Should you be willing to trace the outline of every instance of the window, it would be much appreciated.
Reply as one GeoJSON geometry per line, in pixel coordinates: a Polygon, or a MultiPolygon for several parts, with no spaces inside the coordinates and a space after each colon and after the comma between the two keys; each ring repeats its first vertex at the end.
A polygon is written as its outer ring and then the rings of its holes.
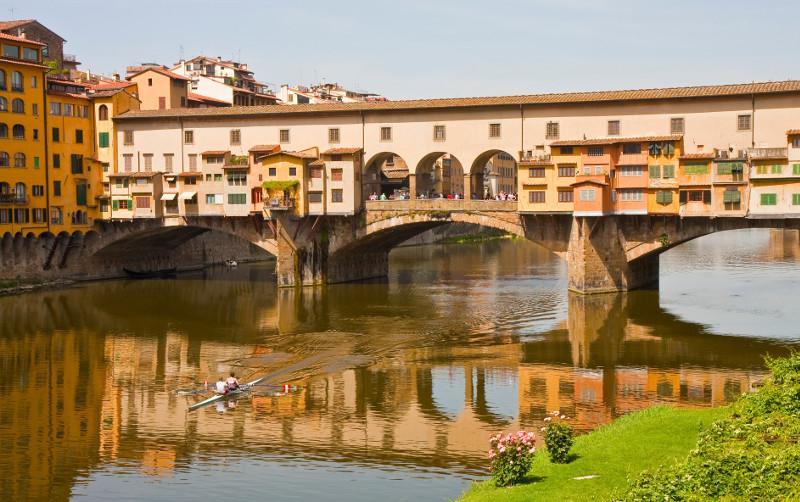
{"type": "Polygon", "coordinates": [[[18,59],[19,57],[19,46],[11,45],[3,45],[3,56],[6,57],[18,59]]]}
{"type": "Polygon", "coordinates": [[[657,165],[650,165],[649,168],[649,177],[652,179],[657,179],[661,178],[661,166],[657,165]]]}
{"type": "Polygon", "coordinates": [[[116,177],[118,178],[114,178],[114,184],[115,188],[127,188],[129,185],[129,179],[126,177],[116,177]]]}
{"type": "Polygon", "coordinates": [[[7,99],[1,96],[0,97],[0,112],[4,112],[8,110],[8,104],[7,99]]]}
{"type": "Polygon", "coordinates": [[[689,202],[703,202],[710,205],[711,194],[710,190],[690,190],[681,192],[682,203],[687,197],[689,202]]]}
{"type": "Polygon", "coordinates": [[[142,155],[144,163],[144,168],[145,172],[152,172],[153,160],[153,154],[149,153],[146,153],[142,155]]]}
{"type": "Polygon", "coordinates": [[[183,179],[183,185],[187,186],[188,185],[196,185],[197,181],[197,178],[193,176],[190,176],[183,179]]]}
{"type": "Polygon", "coordinates": [[[771,166],[771,174],[782,174],[782,165],[777,165],[777,164],[771,166]]]}
{"type": "Polygon", "coordinates": [[[322,178],[323,169],[320,167],[312,167],[310,170],[310,178],[315,179],[322,178]]]}
{"type": "Polygon", "coordinates": [[[620,200],[629,202],[632,201],[643,201],[643,191],[638,189],[631,190],[629,189],[618,190],[620,200]]]}
{"type": "Polygon", "coordinates": [[[800,136],[794,136],[791,141],[792,148],[800,148],[800,136]]]}
{"type": "Polygon", "coordinates": [[[571,146],[563,146],[559,148],[559,151],[561,155],[572,155],[575,149],[571,146]]]}
{"type": "Polygon", "coordinates": [[[281,129],[279,132],[279,142],[282,143],[289,143],[290,141],[290,133],[289,129],[281,129]]]}
{"type": "Polygon", "coordinates": [[[24,113],[24,101],[21,99],[17,98],[12,100],[12,112],[15,113],[20,113],[20,114],[24,113]]]}
{"type": "Polygon", "coordinates": [[[684,118],[670,118],[670,134],[684,134],[684,118]]]}
{"type": "Polygon", "coordinates": [[[380,140],[383,141],[392,141],[392,128],[390,127],[381,127],[380,132],[380,140]]]}
{"type": "Polygon", "coordinates": [[[78,145],[83,143],[83,130],[79,129],[78,128],[75,132],[75,141],[78,145]]]}
{"type": "Polygon", "coordinates": [[[150,207],[150,197],[146,197],[142,196],[143,197],[137,197],[135,198],[136,204],[136,208],[139,209],[149,209],[150,207]]]}
{"type": "Polygon", "coordinates": [[[268,170],[268,176],[270,176],[272,177],[277,175],[277,168],[274,167],[270,167],[268,170]]]}
{"type": "Polygon", "coordinates": [[[37,103],[33,103],[32,105],[31,103],[31,111],[32,115],[37,116],[38,116],[38,105],[37,103]]]}
{"type": "Polygon", "coordinates": [[[532,190],[534,191],[529,191],[528,195],[529,203],[545,203],[545,196],[546,192],[543,190],[532,190]]]}
{"type": "Polygon", "coordinates": [[[4,152],[0,152],[0,167],[9,167],[9,157],[8,153],[4,152]]]}
{"type": "Polygon", "coordinates": [[[33,214],[33,222],[36,223],[45,223],[47,218],[46,215],[46,209],[42,208],[35,208],[32,210],[33,214]]]}
{"type": "Polygon", "coordinates": [[[25,47],[23,50],[22,58],[29,61],[38,61],[38,57],[39,53],[37,49],[30,48],[25,47]]]}
{"type": "Polygon", "coordinates": [[[436,141],[443,141],[446,139],[445,136],[445,126],[443,125],[434,125],[433,130],[433,140],[436,141]]]}
{"type": "Polygon", "coordinates": [[[793,164],[792,167],[792,174],[795,175],[800,175],[800,164],[793,164]]]}
{"type": "Polygon", "coordinates": [[[239,205],[246,204],[246,194],[228,194],[228,204],[239,205]]]}
{"type": "Polygon", "coordinates": [[[33,165],[34,169],[38,169],[40,167],[40,163],[39,161],[40,157],[38,156],[34,156],[33,158],[34,162],[33,165]]]}
{"type": "Polygon", "coordinates": [[[112,209],[128,210],[132,210],[132,201],[128,199],[120,199],[122,200],[117,200],[113,201],[112,209]]]}
{"type": "Polygon", "coordinates": [[[57,102],[51,102],[50,105],[50,114],[56,116],[62,115],[61,114],[61,104],[57,102]]]}
{"type": "Polygon", "coordinates": [[[607,130],[607,135],[610,136],[616,136],[620,134],[620,121],[618,120],[610,120],[608,121],[607,130]]]}
{"type": "Polygon", "coordinates": [[[193,172],[197,170],[197,155],[195,154],[189,154],[188,158],[189,162],[189,168],[190,172],[193,172]]]}
{"type": "Polygon", "coordinates": [[[132,165],[133,155],[131,154],[125,154],[123,155],[124,167],[124,171],[127,172],[131,172],[132,170],[132,165]]]}
{"type": "Polygon", "coordinates": [[[582,201],[591,202],[596,200],[596,193],[595,189],[581,189],[580,192],[580,200],[582,201]]]}
{"type": "Polygon", "coordinates": [[[4,70],[0,69],[0,90],[6,90],[6,74],[4,70]]]}
{"type": "Polygon", "coordinates": [[[734,188],[727,188],[723,193],[723,204],[737,204],[741,202],[741,194],[738,189],[734,188]]]}
{"type": "Polygon", "coordinates": [[[218,204],[222,204],[223,202],[223,198],[222,194],[207,194],[206,197],[206,203],[215,205],[218,204]]]}
{"type": "Polygon", "coordinates": [[[26,157],[24,153],[19,152],[14,154],[14,167],[18,168],[22,168],[26,167],[26,157]]]}
{"type": "Polygon", "coordinates": [[[72,116],[73,114],[73,105],[71,104],[64,103],[63,106],[63,115],[67,117],[72,116]]]}
{"type": "Polygon", "coordinates": [[[289,176],[297,176],[297,168],[295,167],[290,167],[289,170],[289,176]]]}
{"type": "Polygon", "coordinates": [[[4,123],[0,123],[0,139],[7,138],[8,138],[8,126],[4,123]]]}
{"type": "Polygon", "coordinates": [[[227,182],[229,186],[247,186],[247,174],[244,172],[238,172],[234,171],[227,174],[227,182]]]}
{"type": "Polygon", "coordinates": [[[107,132],[101,132],[98,136],[98,144],[100,148],[105,148],[109,147],[109,133],[107,132]]]}
{"type": "Polygon", "coordinates": [[[331,180],[334,181],[342,181],[343,179],[343,170],[341,169],[332,169],[331,172],[331,180]]]}
{"type": "Polygon", "coordinates": [[[185,131],[184,132],[184,144],[193,144],[194,142],[194,137],[193,130],[187,130],[185,131]]]}
{"type": "Polygon", "coordinates": [[[108,109],[107,105],[103,104],[98,109],[98,120],[103,121],[109,120],[108,119],[108,109]]]}
{"type": "MultiPolygon", "coordinates": [[[[548,122],[546,125],[546,133],[545,135],[546,139],[559,139],[559,122],[548,122]]],[[[563,149],[562,152],[563,154],[563,149]]]]}
{"type": "Polygon", "coordinates": [[[601,146],[590,146],[587,151],[588,156],[602,156],[604,153],[604,148],[601,146]]]}
{"type": "Polygon", "coordinates": [[[174,154],[170,153],[165,153],[164,155],[163,153],[164,165],[164,170],[169,173],[173,172],[173,164],[174,154]]]}
{"type": "Polygon", "coordinates": [[[331,155],[331,161],[336,162],[342,161],[342,155],[340,154],[333,154],[335,155],[331,155]]]}
{"type": "Polygon", "coordinates": [[[561,177],[574,177],[576,168],[575,166],[559,166],[558,169],[558,176],[561,177]]]}
{"type": "Polygon", "coordinates": [[[643,166],[621,166],[620,171],[620,176],[642,176],[644,171],[643,166]]]}
{"type": "Polygon", "coordinates": [[[38,129],[33,129],[33,140],[38,141],[39,138],[38,129]]]}
{"type": "Polygon", "coordinates": [[[574,195],[572,190],[559,190],[558,193],[558,202],[565,203],[569,203],[573,202],[573,199],[574,195]]]}
{"type": "Polygon", "coordinates": [[[230,132],[230,144],[233,145],[240,145],[241,143],[241,130],[239,129],[232,129],[230,132]]]}
{"type": "Polygon", "coordinates": [[[59,181],[54,181],[53,184],[53,192],[54,196],[61,196],[61,182],[59,181]]]}
{"type": "Polygon", "coordinates": [[[309,203],[321,203],[322,201],[322,193],[320,192],[310,192],[309,191],[308,196],[309,203]]]}
{"type": "Polygon", "coordinates": [[[685,175],[699,175],[708,174],[709,170],[708,164],[702,163],[697,163],[695,164],[687,164],[683,166],[685,175]]]}
{"type": "Polygon", "coordinates": [[[777,204],[777,194],[773,193],[761,193],[760,196],[760,205],[765,206],[773,206],[777,204]]]}
{"type": "Polygon", "coordinates": [[[660,190],[656,192],[656,203],[662,205],[668,205],[672,203],[673,199],[673,192],[665,190],[660,190]]]}
{"type": "Polygon", "coordinates": [[[340,141],[340,129],[338,128],[332,128],[328,129],[328,142],[331,143],[339,143],[340,141]]]}
{"type": "Polygon", "coordinates": [[[25,137],[25,127],[19,124],[17,124],[12,127],[12,135],[13,139],[24,139],[25,137]]]}
{"type": "Polygon", "coordinates": [[[792,195],[792,205],[800,205],[800,193],[795,193],[793,194],[792,195]]]}
{"type": "Polygon", "coordinates": [[[529,168],[528,173],[528,177],[531,178],[544,178],[545,176],[545,169],[543,168],[529,168]]]}
{"type": "Polygon", "coordinates": [[[59,168],[61,167],[60,158],[60,154],[56,153],[52,155],[52,160],[53,168],[59,168]]]}
{"type": "Polygon", "coordinates": [[[719,162],[717,165],[717,172],[719,175],[723,175],[742,174],[744,166],[742,162],[719,162]]]}
{"type": "Polygon", "coordinates": [[[78,154],[70,154],[71,168],[71,174],[79,174],[83,173],[83,156],[78,154]]]}
{"type": "Polygon", "coordinates": [[[641,143],[623,143],[623,154],[641,154],[642,150],[642,146],[641,143]]]}
{"type": "Polygon", "coordinates": [[[501,124],[497,123],[493,123],[489,124],[489,137],[492,138],[499,138],[501,135],[501,124]]]}
{"type": "Polygon", "coordinates": [[[343,190],[341,189],[333,189],[331,192],[332,198],[332,202],[335,203],[339,203],[343,202],[343,190]]]}
{"type": "Polygon", "coordinates": [[[17,71],[12,72],[11,91],[23,91],[23,74],[17,71]]]}
{"type": "Polygon", "coordinates": [[[123,136],[122,143],[126,145],[133,145],[133,131],[124,131],[123,136]]]}
{"type": "Polygon", "coordinates": [[[751,130],[751,118],[752,118],[750,114],[737,115],[737,130],[741,131],[751,130]]]}

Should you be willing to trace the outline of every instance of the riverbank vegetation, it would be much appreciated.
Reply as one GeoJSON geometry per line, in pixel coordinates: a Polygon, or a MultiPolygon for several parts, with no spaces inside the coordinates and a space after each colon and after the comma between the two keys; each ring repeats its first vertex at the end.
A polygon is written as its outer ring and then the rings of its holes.
{"type": "Polygon", "coordinates": [[[462,498],[466,501],[482,501],[505,500],[511,501],[550,500],[601,500],[611,498],[617,490],[626,486],[629,478],[635,477],[645,469],[654,469],[661,465],[673,464],[683,458],[697,442],[698,432],[728,413],[727,408],[678,409],[667,407],[655,407],[625,416],[588,434],[577,437],[571,450],[571,461],[565,465],[552,463],[545,451],[540,451],[536,456],[528,475],[522,484],[500,489],[491,481],[476,484],[462,498]]]}
{"type": "Polygon", "coordinates": [[[586,500],[675,501],[752,499],[775,500],[798,500],[800,493],[800,353],[786,358],[766,361],[773,374],[757,392],[744,395],[729,407],[697,409],[657,407],[630,414],[575,440],[572,462],[561,465],[553,464],[546,455],[537,454],[524,483],[510,488],[499,488],[489,481],[475,485],[462,499],[469,501],[494,500],[586,500]]]}

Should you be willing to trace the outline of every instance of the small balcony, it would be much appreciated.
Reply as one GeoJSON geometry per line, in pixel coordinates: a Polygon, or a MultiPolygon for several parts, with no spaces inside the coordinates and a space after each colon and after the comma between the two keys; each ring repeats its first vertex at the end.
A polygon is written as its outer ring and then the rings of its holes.
{"type": "Polygon", "coordinates": [[[225,163],[225,168],[249,168],[249,157],[246,155],[230,155],[225,163]]]}
{"type": "Polygon", "coordinates": [[[533,151],[531,152],[527,152],[523,155],[521,155],[520,162],[536,163],[541,163],[543,164],[551,162],[551,154],[541,151],[533,151]]]}
{"type": "Polygon", "coordinates": [[[752,159],[788,159],[788,148],[752,148],[748,150],[748,156],[752,159]]]}
{"type": "Polygon", "coordinates": [[[267,200],[264,201],[264,209],[272,211],[276,210],[281,211],[286,211],[293,210],[295,206],[295,202],[294,199],[288,198],[276,198],[278,197],[267,200]]]}

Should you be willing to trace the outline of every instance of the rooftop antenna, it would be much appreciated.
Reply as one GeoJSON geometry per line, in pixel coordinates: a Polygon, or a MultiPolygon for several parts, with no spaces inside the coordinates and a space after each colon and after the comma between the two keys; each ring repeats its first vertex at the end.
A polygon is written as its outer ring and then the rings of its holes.
{"type": "Polygon", "coordinates": [[[11,9],[10,7],[11,20],[14,20],[14,10],[16,10],[12,7],[11,9]]]}
{"type": "Polygon", "coordinates": [[[184,60],[184,48],[182,44],[180,44],[179,47],[179,60],[182,61],[184,60]]]}

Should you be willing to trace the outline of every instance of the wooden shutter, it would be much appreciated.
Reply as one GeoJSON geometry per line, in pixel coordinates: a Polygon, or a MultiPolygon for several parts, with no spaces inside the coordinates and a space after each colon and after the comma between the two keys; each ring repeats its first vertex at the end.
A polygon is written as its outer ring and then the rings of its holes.
{"type": "Polygon", "coordinates": [[[653,165],[649,166],[649,177],[652,179],[656,179],[661,177],[661,166],[657,165],[653,165]]]}
{"type": "Polygon", "coordinates": [[[687,202],[687,192],[685,191],[680,191],[679,194],[679,203],[682,204],[686,204],[687,202]]]}

